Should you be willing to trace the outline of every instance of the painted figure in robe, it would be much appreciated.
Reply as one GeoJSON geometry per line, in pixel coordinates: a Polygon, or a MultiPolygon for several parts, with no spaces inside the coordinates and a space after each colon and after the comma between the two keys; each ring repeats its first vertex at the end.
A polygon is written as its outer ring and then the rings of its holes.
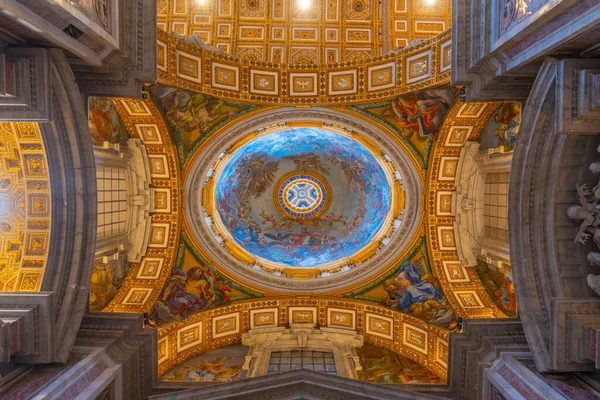
{"type": "Polygon", "coordinates": [[[394,309],[401,311],[409,312],[420,318],[432,323],[441,324],[448,324],[453,318],[454,314],[447,301],[435,285],[421,277],[421,273],[416,265],[405,260],[394,277],[387,280],[384,284],[384,288],[388,294],[388,298],[384,298],[384,303],[390,305],[394,309]]]}

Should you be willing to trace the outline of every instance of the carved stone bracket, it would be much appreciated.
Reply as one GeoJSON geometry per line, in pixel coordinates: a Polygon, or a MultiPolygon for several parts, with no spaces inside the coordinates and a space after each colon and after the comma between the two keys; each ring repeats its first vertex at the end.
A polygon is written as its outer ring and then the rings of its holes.
{"type": "Polygon", "coordinates": [[[39,48],[7,48],[0,56],[0,120],[41,121],[48,121],[50,117],[50,105],[49,101],[50,89],[50,63],[47,50],[39,48]]]}
{"type": "Polygon", "coordinates": [[[557,101],[557,129],[558,133],[581,134],[600,134],[600,60],[576,59],[568,59],[560,61],[557,72],[556,86],[558,90],[557,101]]]}
{"type": "Polygon", "coordinates": [[[0,293],[0,319],[4,322],[0,328],[1,361],[10,361],[12,355],[17,362],[30,363],[46,363],[52,361],[54,356],[54,347],[56,339],[54,325],[54,295],[50,293],[7,293],[0,293]]]}

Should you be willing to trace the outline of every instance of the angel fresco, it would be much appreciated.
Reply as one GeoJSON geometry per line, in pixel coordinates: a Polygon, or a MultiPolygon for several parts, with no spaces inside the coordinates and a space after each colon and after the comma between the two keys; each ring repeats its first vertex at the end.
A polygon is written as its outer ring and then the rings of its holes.
{"type": "Polygon", "coordinates": [[[246,194],[254,197],[258,197],[264,193],[273,182],[275,175],[279,168],[279,162],[275,161],[269,161],[267,157],[263,156],[249,160],[249,163],[241,169],[237,171],[240,175],[240,180],[245,183],[244,187],[247,192],[246,194]]]}
{"type": "Polygon", "coordinates": [[[105,263],[100,261],[95,263],[90,281],[90,309],[93,311],[100,311],[114,298],[121,286],[130,268],[130,263],[126,260],[124,256],[120,256],[117,260],[111,260],[105,263]]]}
{"type": "Polygon", "coordinates": [[[114,144],[118,143],[122,144],[126,143],[129,138],[127,129],[123,121],[119,115],[111,99],[100,97],[90,97],[89,102],[88,124],[92,140],[95,144],[100,145],[104,142],[108,142],[114,144]]]}
{"type": "Polygon", "coordinates": [[[384,348],[378,347],[370,343],[366,343],[361,347],[356,349],[362,369],[358,371],[358,378],[363,381],[392,384],[392,383],[411,384],[418,384],[441,383],[441,379],[436,375],[420,364],[401,355],[384,348]]]}
{"type": "Polygon", "coordinates": [[[516,143],[520,127],[521,115],[520,103],[502,103],[494,112],[486,122],[483,128],[480,138],[481,150],[503,146],[505,151],[513,150],[516,143]]]}
{"type": "Polygon", "coordinates": [[[248,350],[240,344],[236,344],[203,353],[186,361],[181,365],[177,366],[164,374],[161,379],[166,381],[189,382],[229,382],[239,380],[245,378],[247,372],[242,369],[248,350]]]}
{"type": "Polygon", "coordinates": [[[296,171],[305,170],[310,170],[323,173],[323,174],[328,175],[329,173],[329,167],[320,160],[319,155],[312,153],[305,153],[301,154],[296,154],[298,155],[284,157],[284,159],[292,159],[296,167],[296,171]]]}
{"type": "Polygon", "coordinates": [[[389,305],[394,309],[410,313],[428,322],[442,325],[450,323],[454,316],[453,310],[449,306],[445,298],[436,286],[429,282],[430,278],[428,274],[424,280],[421,276],[421,273],[416,265],[405,260],[396,274],[391,278],[385,281],[383,286],[388,295],[386,298],[382,299],[385,304],[389,305]]]}
{"type": "Polygon", "coordinates": [[[214,305],[219,305],[230,301],[229,294],[233,288],[215,276],[209,266],[202,265],[190,268],[185,272],[177,267],[173,268],[159,300],[160,304],[157,303],[155,309],[158,319],[165,321],[185,319],[189,314],[195,311],[206,309],[214,305]]]}
{"type": "Polygon", "coordinates": [[[483,260],[478,260],[476,267],[476,271],[488,293],[496,305],[506,314],[510,317],[515,317],[517,313],[517,304],[512,275],[512,270],[510,265],[505,263],[496,264],[487,262],[483,260]]]}
{"type": "Polygon", "coordinates": [[[190,150],[197,141],[216,127],[232,118],[237,113],[240,111],[240,107],[208,95],[181,90],[174,90],[160,98],[158,104],[166,119],[182,142],[184,153],[190,150]]]}
{"type": "Polygon", "coordinates": [[[417,133],[419,137],[424,137],[432,135],[441,127],[447,112],[453,103],[453,95],[451,91],[447,89],[431,89],[417,92],[413,94],[405,95],[400,96],[392,101],[392,108],[398,128],[403,136],[409,137],[417,133]]]}

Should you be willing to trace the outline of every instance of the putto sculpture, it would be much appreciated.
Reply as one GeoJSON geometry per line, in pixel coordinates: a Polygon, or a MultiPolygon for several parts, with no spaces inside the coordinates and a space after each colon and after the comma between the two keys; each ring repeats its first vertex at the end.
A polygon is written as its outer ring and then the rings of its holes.
{"type": "MultiPolygon", "coordinates": [[[[579,230],[574,240],[576,243],[587,244],[590,238],[592,239],[600,251],[600,182],[592,189],[586,184],[576,185],[579,198],[579,205],[572,205],[567,210],[567,216],[574,221],[580,224],[579,230]]],[[[600,275],[589,274],[587,277],[588,286],[600,296],[600,275]]],[[[590,252],[587,256],[588,262],[594,266],[600,266],[600,252],[590,252]]],[[[600,163],[592,163],[589,168],[593,174],[600,174],[600,163]]],[[[600,146],[598,150],[600,153],[600,146]]]]}

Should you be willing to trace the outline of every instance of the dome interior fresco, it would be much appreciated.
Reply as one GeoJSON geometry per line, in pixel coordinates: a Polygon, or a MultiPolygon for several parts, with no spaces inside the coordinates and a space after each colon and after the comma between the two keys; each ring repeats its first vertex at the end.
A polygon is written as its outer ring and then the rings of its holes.
{"type": "Polygon", "coordinates": [[[382,167],[366,147],[354,140],[336,133],[314,128],[293,128],[254,139],[233,154],[216,178],[216,204],[221,221],[239,245],[251,253],[270,262],[296,267],[313,267],[336,262],[351,255],[369,243],[382,227],[390,210],[390,185],[382,167]]]}
{"type": "Polygon", "coordinates": [[[274,109],[247,114],[230,125],[231,133],[226,136],[227,128],[206,139],[198,149],[185,171],[186,199],[186,221],[189,235],[205,253],[205,257],[246,283],[270,291],[292,290],[306,292],[339,290],[379,272],[378,263],[394,264],[414,239],[419,227],[422,183],[415,161],[408,153],[405,145],[365,120],[341,111],[331,112],[323,110],[307,111],[292,108],[274,109]],[[284,280],[298,280],[293,289],[284,280]],[[353,269],[362,270],[360,274],[348,274],[353,269]],[[310,278],[319,278],[321,282],[312,282],[310,278]],[[219,145],[227,147],[226,151],[219,150],[219,145]],[[349,278],[337,278],[345,274],[349,278]]]}
{"type": "Polygon", "coordinates": [[[348,62],[381,56],[396,48],[407,46],[415,40],[427,39],[450,28],[451,0],[392,0],[383,4],[372,0],[309,0],[305,1],[289,0],[223,0],[218,2],[189,0],[160,0],[157,5],[158,28],[168,32],[174,32],[185,37],[193,37],[190,41],[201,46],[209,46],[244,60],[285,64],[317,64],[348,62]]]}

